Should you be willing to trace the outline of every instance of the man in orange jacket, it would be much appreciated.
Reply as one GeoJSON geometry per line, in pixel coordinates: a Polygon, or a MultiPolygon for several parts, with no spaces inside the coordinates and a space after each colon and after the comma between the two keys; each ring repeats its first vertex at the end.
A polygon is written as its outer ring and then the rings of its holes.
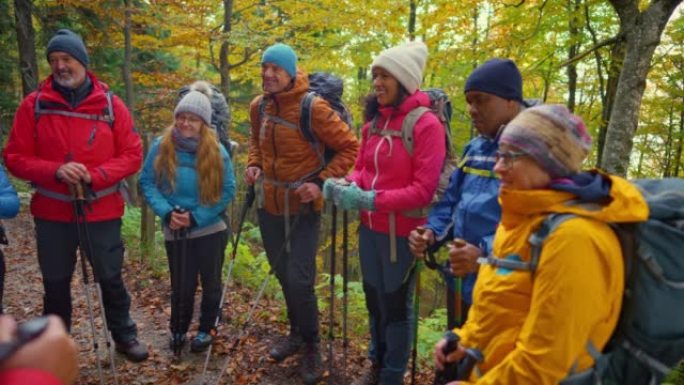
{"type": "Polygon", "coordinates": [[[255,98],[250,106],[251,126],[248,166],[245,172],[245,180],[250,185],[260,180],[262,201],[259,212],[259,223],[265,250],[282,288],[286,300],[290,329],[290,335],[271,349],[270,356],[278,362],[304,348],[301,369],[302,378],[307,385],[317,383],[321,376],[317,299],[314,292],[316,269],[315,259],[317,247],[322,203],[321,187],[325,178],[345,176],[353,164],[359,145],[352,131],[324,99],[316,98],[313,103],[310,120],[313,133],[325,147],[333,149],[335,154],[328,162],[322,162],[313,145],[304,138],[299,127],[302,100],[310,89],[307,73],[297,69],[297,57],[292,48],[284,44],[275,44],[264,51],[261,64],[263,94],[255,98]]]}

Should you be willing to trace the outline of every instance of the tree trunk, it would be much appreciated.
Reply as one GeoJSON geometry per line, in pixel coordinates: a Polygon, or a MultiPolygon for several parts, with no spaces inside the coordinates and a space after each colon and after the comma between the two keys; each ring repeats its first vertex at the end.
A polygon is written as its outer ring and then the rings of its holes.
{"type": "Polygon", "coordinates": [[[228,59],[230,54],[229,37],[232,27],[233,0],[223,0],[224,7],[223,34],[219,57],[219,69],[221,77],[221,90],[228,101],[231,84],[230,81],[230,65],[228,59]]]}
{"type": "MultiPolygon", "coordinates": [[[[568,58],[573,59],[578,54],[580,46],[580,35],[578,29],[578,14],[580,7],[580,0],[568,0],[569,22],[570,46],[568,50],[568,58]]],[[[574,113],[576,101],[577,77],[577,66],[575,60],[567,66],[568,86],[568,97],[567,106],[570,111],[574,113]]]]}
{"type": "Polygon", "coordinates": [[[619,77],[623,67],[625,52],[625,44],[624,39],[619,39],[612,48],[610,58],[609,66],[607,70],[608,74],[608,78],[606,84],[605,96],[603,101],[602,110],[602,115],[601,123],[599,128],[597,144],[597,167],[601,167],[601,160],[603,157],[608,126],[611,114],[616,97],[619,77]]]}
{"type": "Polygon", "coordinates": [[[639,112],[647,77],[654,52],[659,43],[662,32],[672,13],[681,0],[655,0],[641,13],[638,7],[638,1],[632,0],[610,0],[620,19],[620,29],[625,35],[626,51],[624,63],[619,80],[615,102],[607,130],[606,140],[604,148],[611,151],[603,151],[601,163],[601,167],[609,172],[625,176],[629,168],[629,162],[633,144],[633,137],[637,127],[639,112]]]}
{"type": "Polygon", "coordinates": [[[35,32],[32,23],[32,0],[14,0],[15,10],[16,31],[19,55],[19,67],[21,75],[23,96],[25,97],[31,92],[37,88],[39,78],[35,47],[35,32]]]}
{"type": "Polygon", "coordinates": [[[410,42],[415,40],[415,35],[416,13],[416,4],[415,0],[410,0],[410,11],[408,23],[408,30],[410,42]]]}

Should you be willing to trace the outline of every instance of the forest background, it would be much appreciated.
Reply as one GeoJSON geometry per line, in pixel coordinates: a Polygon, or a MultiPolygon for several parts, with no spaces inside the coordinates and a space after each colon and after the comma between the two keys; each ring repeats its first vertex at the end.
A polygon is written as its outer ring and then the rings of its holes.
{"type": "MultiPolygon", "coordinates": [[[[244,187],[242,181],[249,127],[248,106],[252,98],[261,92],[260,59],[263,49],[276,42],[289,43],[299,55],[299,66],[308,72],[329,71],[345,80],[344,100],[353,112],[357,131],[361,124],[361,99],[372,90],[370,64],[379,51],[405,41],[417,39],[427,43],[429,54],[422,88],[444,88],[453,103],[452,135],[457,154],[474,134],[462,90],[467,75],[479,64],[492,57],[509,57],[518,64],[524,79],[524,98],[564,104],[586,121],[594,139],[593,150],[585,165],[633,177],[684,176],[684,10],[680,0],[489,0],[412,0],[396,1],[376,0],[122,0],[100,1],[78,0],[0,0],[0,130],[5,141],[17,106],[50,72],[45,56],[46,43],[58,28],[70,28],[82,35],[90,53],[90,69],[127,103],[142,136],[156,135],[171,123],[179,87],[203,78],[219,86],[231,105],[230,137],[242,145],[234,160],[240,189],[232,211],[235,215],[242,203],[244,187]]],[[[129,209],[124,223],[127,241],[142,245],[137,249],[157,274],[165,275],[166,267],[159,236],[140,236],[141,210],[129,209]]],[[[268,268],[258,245],[258,233],[250,223],[246,236],[249,246],[237,251],[242,268],[235,276],[256,287],[268,268]]],[[[443,290],[439,279],[433,272],[421,306],[424,325],[438,336],[443,328],[443,290]]],[[[331,243],[326,233],[320,252],[321,286],[323,292],[330,264],[326,257],[331,243]]],[[[364,332],[365,310],[362,303],[352,301],[358,334],[364,332]]],[[[349,274],[358,280],[358,264],[352,260],[349,274]]],[[[352,295],[362,302],[361,288],[352,285],[352,295]]],[[[430,347],[428,337],[421,348],[425,356],[430,347]]],[[[268,293],[277,296],[277,287],[272,281],[268,293]]],[[[356,238],[352,236],[349,244],[355,256],[356,238]]],[[[330,232],[329,220],[322,233],[330,232]]]]}

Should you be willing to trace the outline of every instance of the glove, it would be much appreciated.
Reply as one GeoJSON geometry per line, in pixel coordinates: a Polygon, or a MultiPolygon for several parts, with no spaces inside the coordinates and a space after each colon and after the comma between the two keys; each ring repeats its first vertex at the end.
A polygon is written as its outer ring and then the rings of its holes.
{"type": "Polygon", "coordinates": [[[347,210],[363,209],[367,210],[374,211],[375,207],[375,198],[376,194],[375,190],[366,191],[357,186],[356,183],[351,183],[350,185],[343,187],[340,196],[340,200],[338,204],[342,209],[347,210]]]}
{"type": "Polygon", "coordinates": [[[350,184],[345,178],[327,178],[323,185],[323,198],[326,200],[332,200],[335,205],[339,205],[341,190],[346,186],[350,184]]]}

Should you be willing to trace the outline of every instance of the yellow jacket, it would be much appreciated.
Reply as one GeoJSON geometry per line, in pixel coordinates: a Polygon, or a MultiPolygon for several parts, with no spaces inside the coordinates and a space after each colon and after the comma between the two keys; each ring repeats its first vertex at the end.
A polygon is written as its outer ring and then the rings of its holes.
{"type": "Polygon", "coordinates": [[[646,220],[648,208],[638,189],[620,177],[604,176],[611,179],[610,202],[604,205],[577,205],[573,194],[554,190],[512,190],[501,188],[500,195],[502,217],[495,236],[492,253],[499,258],[519,259],[526,262],[530,260],[529,234],[535,232],[549,213],[573,213],[583,216],[566,220],[546,239],[534,278],[529,271],[513,271],[488,265],[481,266],[474,290],[474,303],[469,313],[468,321],[461,330],[455,330],[465,347],[480,349],[485,359],[474,372],[470,380],[477,384],[538,385],[557,384],[569,374],[573,365],[577,362],[576,373],[594,366],[593,360],[585,348],[590,340],[598,349],[603,349],[615,327],[619,316],[624,284],[624,267],[619,243],[616,236],[606,222],[629,222],[646,220]]]}

